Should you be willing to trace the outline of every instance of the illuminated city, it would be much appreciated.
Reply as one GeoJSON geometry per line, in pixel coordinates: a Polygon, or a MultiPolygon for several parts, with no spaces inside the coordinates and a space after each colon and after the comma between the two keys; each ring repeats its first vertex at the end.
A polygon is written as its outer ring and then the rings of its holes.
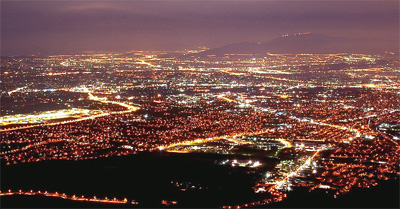
{"type": "MultiPolygon", "coordinates": [[[[213,47],[197,45],[189,49],[171,50],[106,50],[26,55],[1,55],[1,92],[0,143],[1,180],[0,197],[5,207],[33,207],[50,204],[54,207],[102,207],[106,206],[130,208],[153,207],[192,207],[227,208],[272,207],[308,207],[308,201],[316,201],[309,207],[331,207],[323,202],[341,205],[352,197],[361,201],[368,192],[387,190],[387,199],[368,200],[362,207],[371,202],[386,207],[399,208],[400,146],[400,73],[399,50],[388,49],[379,53],[342,51],[322,52],[301,51],[297,52],[262,51],[263,44],[256,43],[245,47],[213,47]],[[295,195],[305,195],[303,205],[297,205],[295,195]]],[[[315,39],[323,37],[305,30],[293,33],[282,33],[264,46],[272,47],[286,41],[315,39]]],[[[14,6],[9,2],[5,6],[14,6]]]]}

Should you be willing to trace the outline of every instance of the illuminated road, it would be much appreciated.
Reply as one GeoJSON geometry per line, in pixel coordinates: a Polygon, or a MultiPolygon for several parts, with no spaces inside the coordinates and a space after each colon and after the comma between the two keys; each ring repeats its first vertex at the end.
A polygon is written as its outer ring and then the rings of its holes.
{"type": "Polygon", "coordinates": [[[398,84],[382,84],[378,85],[374,84],[362,84],[362,88],[363,87],[374,89],[400,89],[400,88],[398,84]]]}
{"type": "Polygon", "coordinates": [[[138,63],[142,64],[147,65],[154,68],[158,66],[156,66],[154,65],[141,59],[137,59],[141,62],[138,63]]]}
{"type": "Polygon", "coordinates": [[[293,145],[288,141],[286,139],[278,138],[279,139],[275,139],[277,140],[281,143],[285,145],[284,149],[285,148],[291,148],[293,145]]]}
{"type": "Polygon", "coordinates": [[[238,73],[234,72],[224,69],[219,69],[219,71],[232,75],[241,76],[242,75],[246,75],[246,73],[238,73]]]}
{"type": "Polygon", "coordinates": [[[89,99],[91,100],[100,102],[105,103],[115,104],[127,108],[127,110],[119,111],[115,111],[104,113],[102,113],[86,117],[70,120],[68,120],[60,122],[54,122],[39,124],[23,126],[1,129],[0,132],[4,132],[17,130],[26,129],[37,127],[46,126],[60,125],[64,124],[77,122],[86,120],[93,119],[100,117],[102,117],[114,114],[122,114],[132,112],[137,110],[140,108],[121,102],[113,101],[109,101],[98,97],[89,92],[85,92],[89,94],[89,99]]]}
{"type": "MultiPolygon", "coordinates": [[[[236,139],[234,139],[235,137],[246,136],[252,136],[267,133],[270,131],[268,130],[264,131],[258,132],[246,132],[234,135],[227,135],[209,138],[201,139],[190,140],[182,142],[172,144],[165,146],[159,146],[158,149],[160,150],[164,150],[168,152],[181,153],[189,153],[192,151],[186,150],[168,150],[174,147],[181,146],[186,146],[195,144],[208,142],[213,141],[223,140],[231,142],[237,144],[257,144],[253,142],[236,139]]],[[[276,139],[276,140],[284,145],[283,149],[284,148],[289,148],[293,146],[292,143],[285,139],[280,138],[276,139]]]]}
{"type": "Polygon", "coordinates": [[[269,189],[271,191],[278,187],[280,187],[286,183],[292,177],[296,177],[294,176],[298,175],[299,171],[303,170],[305,168],[310,165],[313,160],[323,148],[321,147],[311,156],[301,165],[296,169],[288,174],[287,175],[284,179],[277,181],[273,184],[275,185],[269,189]]]}
{"type": "MultiPolygon", "coordinates": [[[[237,134],[231,135],[226,135],[208,138],[202,139],[189,140],[187,141],[175,143],[165,146],[159,146],[158,149],[161,150],[167,150],[174,147],[179,146],[184,146],[191,145],[199,143],[203,143],[211,141],[224,140],[238,144],[255,144],[254,142],[244,141],[245,140],[234,139],[235,137],[246,136],[257,135],[267,133],[270,131],[268,130],[264,130],[266,131],[254,132],[245,132],[237,134]]],[[[290,143],[286,141],[285,143],[291,144],[290,143]]]]}
{"type": "Polygon", "coordinates": [[[229,209],[234,208],[251,207],[258,206],[274,202],[278,202],[283,200],[283,199],[287,197],[287,195],[279,190],[278,188],[286,184],[290,179],[290,178],[294,177],[299,174],[298,173],[311,164],[311,163],[318,154],[322,149],[323,148],[320,148],[302,164],[293,171],[286,175],[282,180],[278,180],[272,183],[273,186],[268,189],[268,191],[272,196],[265,199],[253,202],[246,203],[241,205],[229,206],[224,206],[221,208],[227,208],[229,209]]]}
{"type": "Polygon", "coordinates": [[[217,96],[219,97],[218,98],[222,99],[229,102],[237,102],[237,101],[230,99],[224,96],[226,95],[222,94],[217,96]]]}
{"type": "Polygon", "coordinates": [[[122,200],[115,198],[110,198],[110,199],[106,197],[104,198],[96,198],[98,197],[94,196],[91,198],[83,196],[78,197],[75,195],[67,195],[64,193],[53,192],[49,192],[45,191],[45,192],[29,190],[31,191],[24,191],[20,190],[15,192],[10,190],[6,191],[8,192],[1,192],[0,190],[0,197],[3,196],[24,195],[34,196],[33,195],[39,196],[43,196],[59,198],[75,201],[95,202],[99,203],[116,204],[132,204],[136,205],[139,203],[135,200],[129,201],[125,198],[122,200]]]}
{"type": "Polygon", "coordinates": [[[57,119],[70,118],[77,117],[79,118],[83,116],[81,115],[95,115],[102,111],[97,110],[81,109],[77,108],[73,108],[71,109],[64,109],[55,111],[51,111],[41,112],[40,114],[28,115],[22,114],[0,117],[0,124],[4,126],[6,125],[23,124],[27,124],[25,123],[31,124],[44,123],[51,120],[57,119]]]}
{"type": "Polygon", "coordinates": [[[282,81],[292,82],[299,83],[312,83],[314,82],[308,81],[296,80],[283,78],[271,76],[260,76],[262,77],[275,80],[282,81]]]}
{"type": "MultiPolygon", "coordinates": [[[[254,70],[249,72],[241,73],[232,72],[228,70],[224,69],[219,69],[219,71],[232,75],[238,76],[242,76],[251,73],[260,74],[291,74],[291,73],[283,71],[264,71],[254,70]]],[[[270,75],[266,76],[262,75],[264,76],[255,76],[257,77],[261,77],[275,80],[282,81],[292,82],[299,83],[315,83],[310,81],[297,80],[284,78],[271,76],[270,75]]],[[[146,64],[148,63],[143,63],[146,64]]]]}
{"type": "Polygon", "coordinates": [[[25,87],[21,87],[8,92],[9,96],[10,95],[14,93],[24,89],[25,88],[29,86],[23,86],[25,87]]]}

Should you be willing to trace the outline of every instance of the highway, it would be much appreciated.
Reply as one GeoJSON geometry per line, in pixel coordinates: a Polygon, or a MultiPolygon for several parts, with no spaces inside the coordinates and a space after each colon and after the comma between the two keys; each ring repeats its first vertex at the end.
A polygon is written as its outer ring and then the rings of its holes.
{"type": "Polygon", "coordinates": [[[43,191],[45,192],[29,190],[31,191],[23,191],[21,190],[17,191],[13,191],[9,190],[6,192],[1,192],[0,190],[0,197],[3,196],[24,195],[30,195],[30,196],[34,195],[39,196],[43,196],[59,198],[75,201],[79,201],[94,202],[112,204],[133,204],[137,206],[138,202],[134,200],[130,201],[129,202],[127,198],[124,198],[123,200],[115,198],[111,198],[109,199],[108,197],[102,198],[98,198],[95,196],[91,197],[91,198],[83,196],[77,197],[79,196],[73,195],[67,195],[64,193],[55,192],[51,192],[43,191]]]}
{"type": "Polygon", "coordinates": [[[30,125],[15,127],[3,129],[0,130],[0,132],[4,132],[17,130],[26,129],[37,127],[48,126],[59,125],[77,122],[86,120],[93,119],[100,117],[102,117],[114,114],[122,114],[131,112],[136,111],[141,108],[134,106],[130,105],[122,102],[106,100],[93,95],[91,92],[84,92],[89,94],[88,95],[90,100],[106,103],[115,104],[127,108],[127,110],[118,111],[114,111],[103,113],[93,115],[85,117],[69,120],[58,122],[54,122],[39,124],[30,125]]]}

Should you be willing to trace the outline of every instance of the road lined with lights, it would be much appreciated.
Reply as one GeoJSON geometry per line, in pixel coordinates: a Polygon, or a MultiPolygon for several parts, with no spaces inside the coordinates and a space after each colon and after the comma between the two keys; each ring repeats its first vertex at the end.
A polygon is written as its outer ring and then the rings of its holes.
{"type": "Polygon", "coordinates": [[[23,87],[17,88],[8,92],[9,96],[10,95],[14,93],[24,89],[25,88],[29,86],[25,86],[23,87]]]}
{"type": "MultiPolygon", "coordinates": [[[[127,108],[127,110],[118,111],[114,111],[103,113],[97,114],[90,116],[76,119],[63,121],[59,122],[54,122],[39,124],[23,126],[1,129],[0,132],[4,132],[17,130],[26,129],[37,127],[46,126],[60,125],[65,124],[77,122],[86,120],[93,119],[100,117],[102,117],[114,114],[121,114],[128,113],[136,111],[141,108],[134,106],[130,105],[122,102],[105,100],[105,99],[95,96],[91,93],[90,92],[86,92],[84,93],[88,93],[89,97],[90,100],[97,101],[103,103],[113,104],[122,106],[123,107],[127,108]]],[[[65,117],[64,115],[61,116],[65,117]]]]}
{"type": "Polygon", "coordinates": [[[128,201],[127,197],[121,200],[122,199],[113,198],[109,199],[108,197],[102,198],[97,198],[96,196],[90,197],[81,196],[79,197],[75,195],[67,195],[64,193],[55,192],[51,192],[43,191],[45,192],[29,190],[31,191],[23,191],[21,190],[17,191],[13,191],[9,190],[6,192],[1,192],[0,190],[0,197],[3,196],[23,195],[36,196],[43,196],[60,198],[75,201],[95,202],[99,203],[116,204],[132,204],[137,206],[138,202],[134,200],[128,201]]]}
{"type": "Polygon", "coordinates": [[[168,152],[168,149],[179,146],[184,146],[207,142],[220,140],[224,140],[238,144],[256,144],[253,142],[246,141],[244,140],[234,139],[235,137],[246,136],[257,135],[266,133],[270,131],[271,130],[264,130],[266,131],[254,132],[247,132],[231,135],[226,135],[213,137],[204,139],[200,139],[190,140],[182,142],[174,143],[169,145],[163,146],[159,146],[158,149],[161,150],[167,150],[168,152]]]}
{"type": "MultiPolygon", "coordinates": [[[[268,198],[261,200],[240,205],[230,206],[223,206],[223,208],[229,208],[227,209],[235,208],[240,209],[238,208],[253,206],[251,207],[267,204],[274,202],[278,202],[283,200],[283,199],[287,197],[287,195],[279,190],[279,186],[280,187],[286,184],[290,179],[291,178],[296,176],[301,171],[311,164],[311,163],[318,154],[323,148],[322,147],[319,149],[302,164],[293,171],[287,174],[284,179],[276,181],[271,183],[272,186],[267,190],[262,190],[264,191],[268,191],[272,196],[268,198]]],[[[257,194],[257,189],[256,192],[257,194]]]]}
{"type": "Polygon", "coordinates": [[[20,114],[1,117],[0,118],[0,123],[2,126],[18,124],[29,123],[37,123],[43,121],[48,121],[58,119],[78,117],[80,117],[83,115],[95,115],[103,111],[75,108],[71,108],[73,109],[65,109],[54,111],[46,111],[39,114],[29,115],[20,114]]]}
{"type": "Polygon", "coordinates": [[[226,97],[224,97],[226,96],[222,94],[217,96],[219,97],[217,98],[220,98],[229,102],[237,102],[234,100],[230,99],[226,97]]]}
{"type": "Polygon", "coordinates": [[[296,169],[292,172],[286,175],[287,176],[283,179],[275,182],[273,187],[272,187],[268,190],[271,191],[276,188],[278,187],[278,188],[285,184],[286,182],[290,180],[291,177],[295,177],[299,172],[311,164],[312,161],[318,154],[323,148],[324,147],[321,147],[301,165],[296,169]]]}

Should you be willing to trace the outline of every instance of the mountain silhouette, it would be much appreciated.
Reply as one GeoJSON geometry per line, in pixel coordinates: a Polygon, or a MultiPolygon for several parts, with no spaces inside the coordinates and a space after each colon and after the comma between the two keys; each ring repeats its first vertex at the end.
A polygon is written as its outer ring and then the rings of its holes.
{"type": "Polygon", "coordinates": [[[186,55],[186,57],[200,57],[215,56],[220,57],[222,56],[251,54],[255,56],[264,56],[268,53],[288,54],[307,53],[314,53],[318,54],[327,53],[383,53],[386,51],[398,51],[398,46],[393,46],[391,41],[382,40],[364,39],[354,38],[334,37],[323,35],[307,33],[297,33],[299,34],[286,35],[273,39],[268,42],[262,44],[258,43],[247,43],[249,42],[231,44],[201,52],[199,53],[186,55]]]}

